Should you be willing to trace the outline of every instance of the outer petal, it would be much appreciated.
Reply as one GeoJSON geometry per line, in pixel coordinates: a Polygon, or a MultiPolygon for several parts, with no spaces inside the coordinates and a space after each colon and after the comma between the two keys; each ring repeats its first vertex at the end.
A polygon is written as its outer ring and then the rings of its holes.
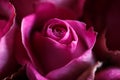
{"type": "Polygon", "coordinates": [[[16,28],[15,29],[16,26],[13,27],[12,25],[12,29],[9,30],[8,33],[7,32],[5,36],[1,38],[0,43],[0,79],[1,79],[11,74],[16,71],[16,70],[18,67],[18,65],[15,59],[14,52],[14,47],[15,45],[14,44],[16,28]]]}
{"type": "Polygon", "coordinates": [[[13,24],[15,16],[15,12],[13,7],[9,2],[5,1],[0,1],[0,38],[6,34],[13,24]]]}
{"type": "Polygon", "coordinates": [[[97,71],[97,68],[101,67],[102,63],[98,62],[97,63],[89,68],[84,72],[83,72],[82,76],[81,74],[77,80],[94,80],[96,71],[97,71]]]}
{"type": "MultiPolygon", "coordinates": [[[[35,65],[39,66],[41,64],[37,64],[37,60],[35,58],[33,59],[32,49],[30,43],[31,43],[30,38],[32,37],[30,37],[33,27],[33,26],[35,19],[35,15],[33,15],[35,14],[31,15],[27,17],[24,18],[22,22],[21,33],[22,38],[22,42],[27,52],[27,54],[30,60],[30,63],[31,61],[33,65],[35,65]]],[[[28,59],[27,57],[27,60],[26,59],[24,63],[24,60],[25,58],[21,60],[20,59],[19,57],[19,62],[23,64],[22,65],[26,63],[26,62],[28,59]]],[[[40,66],[39,69],[40,71],[40,66]]]]}
{"type": "Polygon", "coordinates": [[[30,39],[30,34],[32,30],[33,25],[35,17],[35,15],[31,15],[23,19],[22,24],[21,33],[22,37],[22,41],[25,48],[27,52],[29,57],[31,58],[29,59],[32,59],[30,54],[31,52],[30,48],[31,50],[30,42],[29,37],[30,39]]]}
{"type": "Polygon", "coordinates": [[[32,46],[32,50],[34,54],[31,55],[33,55],[32,57],[33,59],[37,59],[37,63],[41,65],[42,65],[42,70],[43,70],[45,74],[52,70],[63,66],[69,62],[69,61],[73,59],[72,55],[74,55],[74,53],[71,53],[70,49],[72,49],[71,47],[69,50],[68,46],[67,46],[56,41],[52,39],[48,38],[46,38],[42,36],[38,33],[36,33],[33,38],[33,41],[31,45],[32,46]]]}
{"type": "Polygon", "coordinates": [[[87,69],[94,64],[94,60],[93,56],[91,52],[91,49],[90,49],[83,54],[83,55],[78,58],[73,60],[66,65],[62,67],[52,71],[49,73],[48,73],[46,77],[49,79],[54,80],[76,80],[74,79],[78,78],[79,74],[80,75],[87,69]]]}
{"type": "Polygon", "coordinates": [[[29,79],[30,80],[48,80],[48,79],[44,77],[38,72],[37,71],[34,66],[30,63],[28,61],[26,68],[27,75],[29,79]]]}

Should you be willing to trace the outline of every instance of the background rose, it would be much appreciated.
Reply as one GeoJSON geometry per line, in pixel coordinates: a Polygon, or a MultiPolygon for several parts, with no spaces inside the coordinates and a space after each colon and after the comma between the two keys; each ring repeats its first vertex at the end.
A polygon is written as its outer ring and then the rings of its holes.
{"type": "Polygon", "coordinates": [[[95,80],[119,80],[120,78],[120,68],[114,67],[108,67],[110,68],[106,68],[102,70],[98,73],[97,72],[95,80]]]}
{"type": "Polygon", "coordinates": [[[119,74],[120,61],[119,63],[120,57],[120,50],[119,52],[120,46],[120,38],[118,37],[119,35],[119,31],[120,27],[119,29],[120,22],[119,24],[119,19],[120,15],[119,17],[120,9],[119,11],[120,1],[118,0],[96,0],[98,1],[92,0],[88,0],[86,3],[84,17],[85,22],[91,26],[92,25],[94,25],[95,31],[99,32],[94,49],[94,53],[97,59],[103,61],[104,65],[101,67],[106,69],[103,71],[100,71],[100,74],[98,71],[97,79],[95,80],[108,80],[114,78],[115,80],[119,78],[118,76],[119,74]],[[117,70],[113,68],[109,69],[106,68],[112,67],[110,66],[115,67],[117,67],[117,70]],[[106,75],[109,76],[111,77],[106,77],[106,75]]]}
{"type": "Polygon", "coordinates": [[[14,72],[15,72],[18,67],[16,62],[15,59],[13,51],[14,40],[15,26],[14,27],[15,12],[13,7],[9,2],[1,0],[0,1],[0,79],[1,79],[9,75],[14,72]]]}
{"type": "Polygon", "coordinates": [[[47,22],[44,27],[43,26],[37,26],[34,24],[44,24],[42,23],[37,23],[40,21],[36,21],[36,15],[30,15],[32,16],[27,16],[27,17],[23,19],[22,26],[22,36],[23,44],[27,51],[27,53],[30,59],[30,61],[20,60],[23,58],[19,58],[19,60],[22,64],[26,64],[30,66],[27,66],[28,77],[31,79],[36,79],[37,77],[35,76],[39,74],[37,73],[41,73],[39,78],[40,79],[46,77],[40,76],[42,75],[46,75],[47,78],[54,79],[74,79],[78,76],[85,70],[94,63],[94,59],[92,55],[91,50],[94,44],[96,35],[91,28],[87,31],[85,29],[85,24],[81,22],[69,20],[67,20],[53,19],[47,22]],[[40,27],[43,27],[42,30],[38,28],[40,27]],[[74,73],[74,75],[73,75],[71,71],[75,72],[74,73]],[[67,68],[67,71],[65,73],[64,71],[66,70],[67,68]],[[80,72],[77,71],[79,70],[80,72]],[[37,74],[32,74],[35,73],[37,74]]]}
{"type": "MultiPolygon", "coordinates": [[[[60,13],[65,16],[69,16],[67,15],[72,14],[72,15],[68,17],[72,18],[71,17],[74,19],[79,19],[79,17],[81,17],[83,11],[82,11],[84,6],[85,0],[25,0],[27,1],[21,0],[10,0],[10,1],[15,7],[17,15],[17,20],[21,25],[21,22],[22,18],[30,14],[35,12],[36,11],[36,7],[37,7],[43,3],[45,4],[49,4],[47,3],[54,5],[55,9],[58,9],[59,13],[60,13]]],[[[50,9],[51,10],[49,7],[48,10],[50,9]]],[[[46,8],[48,7],[43,7],[46,8]]],[[[49,12],[50,13],[53,11],[49,12]]]]}
{"type": "Polygon", "coordinates": [[[14,38],[13,35],[15,32],[14,28],[13,27],[14,20],[15,16],[15,12],[13,6],[8,2],[1,0],[0,3],[0,79],[6,76],[7,76],[16,70],[17,66],[15,69],[14,65],[15,67],[15,60],[14,62],[15,58],[14,59],[12,49],[13,45],[13,39],[11,38],[14,38]]]}
{"type": "Polygon", "coordinates": [[[20,67],[20,66],[16,60],[15,58],[15,54],[22,53],[20,52],[24,53],[24,49],[20,41],[21,37],[16,38],[16,36],[20,36],[19,29],[20,31],[20,29],[15,22],[15,10],[12,4],[10,3],[6,0],[0,0],[0,80],[4,78],[6,78],[13,79],[14,73],[18,73],[17,72],[20,67]]]}
{"type": "Polygon", "coordinates": [[[119,7],[119,0],[114,0],[116,1],[110,0],[97,0],[99,1],[92,0],[88,0],[85,5],[84,12],[84,20],[89,26],[93,25],[95,29],[95,31],[99,32],[97,41],[94,51],[95,49],[96,57],[100,60],[108,61],[110,60],[115,63],[118,64],[118,61],[115,60],[118,60],[119,52],[120,54],[119,49],[119,36],[118,38],[119,30],[119,12],[120,14],[119,7]],[[116,57],[117,59],[115,59],[116,57]]]}
{"type": "Polygon", "coordinates": [[[1,0],[0,3],[0,38],[6,34],[9,30],[13,24],[15,16],[15,14],[14,7],[8,2],[1,0]]]}

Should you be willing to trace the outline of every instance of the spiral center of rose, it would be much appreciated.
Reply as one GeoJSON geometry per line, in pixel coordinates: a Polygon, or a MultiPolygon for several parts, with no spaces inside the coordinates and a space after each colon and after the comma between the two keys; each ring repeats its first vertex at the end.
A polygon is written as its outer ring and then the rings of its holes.
{"type": "Polygon", "coordinates": [[[67,31],[65,27],[62,25],[56,25],[52,27],[52,31],[55,36],[61,38],[65,36],[63,35],[65,35],[67,31]]]}

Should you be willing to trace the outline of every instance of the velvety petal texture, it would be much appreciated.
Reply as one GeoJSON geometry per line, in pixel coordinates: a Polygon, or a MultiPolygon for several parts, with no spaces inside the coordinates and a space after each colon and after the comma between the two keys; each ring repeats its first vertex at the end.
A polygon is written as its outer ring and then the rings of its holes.
{"type": "MultiPolygon", "coordinates": [[[[48,20],[44,25],[45,26],[40,26],[38,27],[43,27],[43,29],[39,31],[39,28],[36,29],[36,26],[34,21],[36,21],[36,17],[33,13],[33,15],[28,16],[23,19],[22,24],[21,30],[22,34],[22,41],[25,48],[30,59],[30,65],[31,63],[34,67],[29,68],[31,72],[32,71],[36,73],[37,76],[38,72],[40,77],[41,75],[49,79],[61,80],[72,79],[70,80],[75,79],[85,70],[89,67],[93,65],[95,62],[94,63],[94,58],[91,52],[95,42],[96,38],[96,34],[93,30],[92,28],[86,30],[85,25],[86,27],[85,23],[74,20],[63,20],[55,18],[53,19],[48,20]],[[70,74],[71,76],[73,71],[75,75],[70,77],[70,74]],[[35,71],[36,69],[37,71],[37,72],[35,71]],[[80,70],[79,72],[77,71],[80,70]]],[[[33,78],[37,79],[34,74],[33,78]]],[[[31,78],[31,76],[27,76],[30,78],[31,78]]],[[[28,75],[32,75],[30,74],[28,73],[28,75]]]]}
{"type": "Polygon", "coordinates": [[[2,36],[3,37],[9,30],[13,24],[14,23],[15,13],[14,7],[7,1],[5,1],[1,0],[0,3],[0,40],[2,36]]]}
{"type": "Polygon", "coordinates": [[[18,65],[15,59],[14,52],[14,44],[15,38],[14,40],[16,31],[16,26],[14,22],[15,18],[15,11],[13,6],[8,1],[4,0],[0,0],[0,79],[1,79],[11,74],[17,70],[18,66],[18,65]]]}
{"type": "Polygon", "coordinates": [[[16,26],[11,26],[11,29],[7,32],[5,36],[1,38],[0,43],[0,79],[1,79],[11,74],[17,70],[18,68],[18,63],[17,63],[15,58],[14,49],[15,45],[14,44],[15,40],[16,26]]]}

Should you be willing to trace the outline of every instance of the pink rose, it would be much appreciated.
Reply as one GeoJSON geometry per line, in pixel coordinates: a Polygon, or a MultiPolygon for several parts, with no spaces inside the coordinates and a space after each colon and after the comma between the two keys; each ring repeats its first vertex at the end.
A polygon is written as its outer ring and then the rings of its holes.
{"type": "Polygon", "coordinates": [[[15,12],[14,8],[10,3],[6,1],[0,0],[0,79],[1,79],[15,72],[16,72],[17,68],[18,68],[17,63],[14,56],[14,50],[13,52],[14,46],[14,37],[16,30],[14,21],[15,17],[15,12]]]}
{"type": "Polygon", "coordinates": [[[86,30],[85,25],[86,27],[85,23],[74,20],[63,20],[55,18],[53,19],[47,20],[49,21],[44,23],[46,24],[40,23],[38,22],[40,21],[36,21],[36,15],[33,14],[33,15],[28,16],[23,19],[22,24],[21,30],[22,34],[22,41],[25,48],[27,52],[27,54],[30,60],[27,59],[23,56],[17,56],[18,61],[23,65],[28,65],[26,66],[28,78],[31,80],[38,80],[36,79],[43,80],[49,79],[53,80],[53,79],[57,80],[76,79],[86,70],[91,66],[93,66],[94,62],[94,58],[92,54],[92,49],[94,45],[96,36],[96,34],[93,30],[92,28],[86,30]],[[41,25],[43,26],[39,26],[39,24],[41,25]]]}
{"type": "Polygon", "coordinates": [[[95,43],[96,39],[96,34],[93,30],[93,28],[86,29],[86,24],[72,19],[78,19],[81,17],[85,0],[74,0],[76,1],[68,0],[59,2],[51,0],[47,0],[33,1],[34,0],[28,1],[28,0],[24,2],[23,0],[19,1],[10,1],[14,4],[16,11],[16,18],[15,20],[15,14],[14,9],[6,0],[5,4],[2,0],[2,6],[6,6],[1,8],[3,11],[7,9],[9,11],[5,11],[5,14],[0,12],[0,14],[2,14],[2,19],[0,24],[5,24],[4,20],[8,21],[6,26],[0,27],[3,32],[1,32],[2,35],[0,41],[0,76],[1,74],[0,79],[13,79],[20,78],[25,79],[27,74],[27,77],[31,80],[48,80],[46,79],[55,80],[76,80],[74,79],[83,80],[94,79],[95,74],[94,76],[96,70],[98,66],[92,53],[92,49],[95,43]],[[20,23],[18,23],[20,27],[17,26],[16,20],[20,23]],[[27,16],[27,15],[33,13],[32,15],[27,16]],[[20,24],[21,20],[22,20],[22,24],[20,24]],[[34,2],[36,4],[33,6],[34,2]],[[25,17],[23,20],[21,19],[25,17]],[[21,28],[21,33],[20,31],[21,28]]]}

